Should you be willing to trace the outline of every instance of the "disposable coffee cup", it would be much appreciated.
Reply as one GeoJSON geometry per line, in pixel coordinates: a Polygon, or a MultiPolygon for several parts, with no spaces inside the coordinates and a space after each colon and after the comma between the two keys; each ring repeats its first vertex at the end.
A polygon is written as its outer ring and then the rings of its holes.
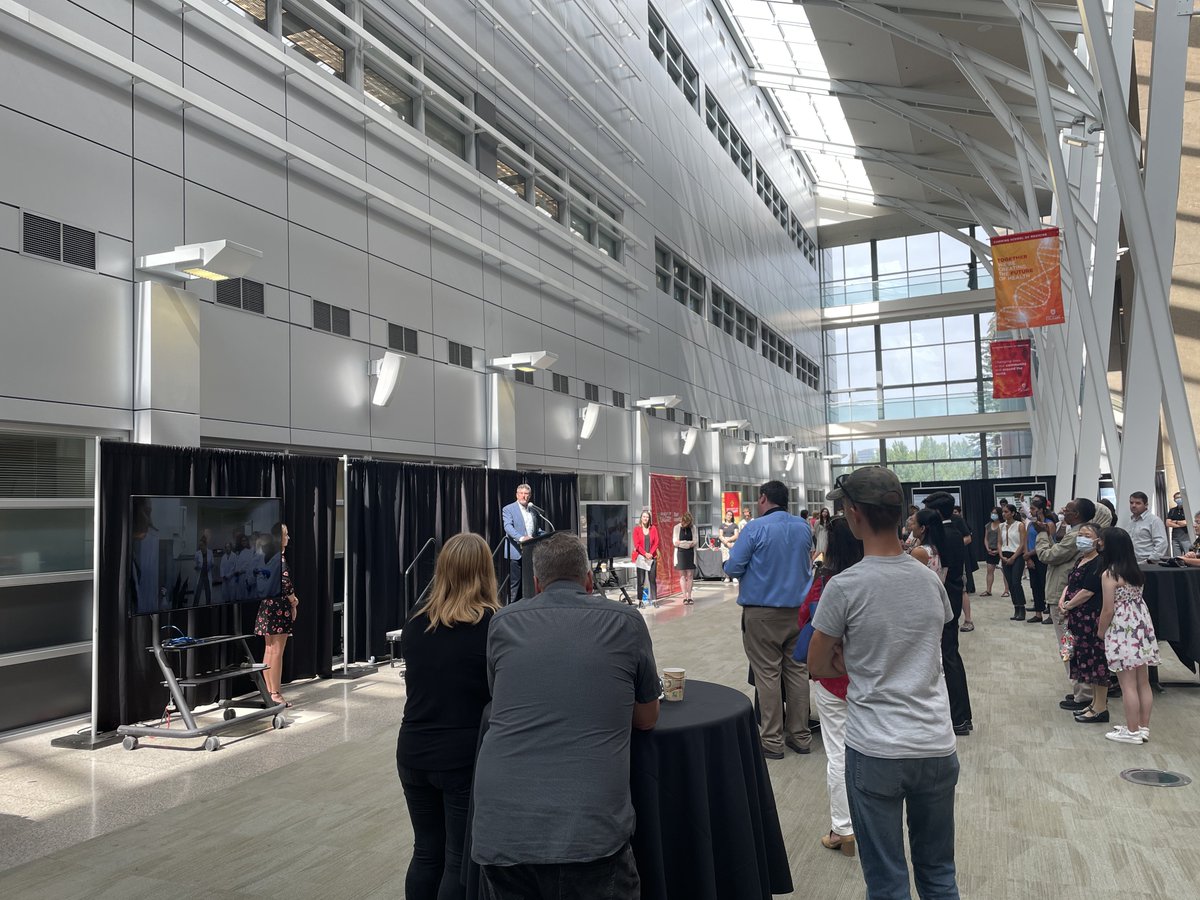
{"type": "Polygon", "coordinates": [[[677,702],[684,700],[684,692],[686,671],[682,668],[663,668],[663,692],[666,700],[670,702],[677,702]]]}

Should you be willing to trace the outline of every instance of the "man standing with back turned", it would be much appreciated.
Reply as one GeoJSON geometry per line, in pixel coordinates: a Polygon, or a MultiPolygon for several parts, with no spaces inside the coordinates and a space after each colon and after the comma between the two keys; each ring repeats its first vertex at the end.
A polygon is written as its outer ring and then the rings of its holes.
{"type": "Polygon", "coordinates": [[[764,757],[782,760],[784,744],[797,753],[810,753],[811,733],[808,725],[809,685],[807,666],[791,658],[799,634],[798,611],[807,594],[812,580],[810,562],[812,531],[804,520],[787,513],[788,489],[781,481],[768,481],[761,486],[758,504],[759,516],[744,525],[723,567],[726,574],[740,580],[738,602],[742,609],[743,644],[753,675],[761,709],[760,738],[764,757]],[[786,717],[785,721],[784,687],[786,691],[786,717]]]}
{"type": "Polygon", "coordinates": [[[651,729],[657,721],[660,684],[647,625],[637,610],[592,594],[592,575],[584,544],[573,534],[558,533],[543,542],[533,560],[538,595],[496,612],[488,632],[487,673],[493,699],[488,731],[482,741],[475,772],[472,858],[482,866],[481,895],[485,900],[589,900],[600,897],[637,898],[639,879],[630,843],[635,823],[630,791],[631,729],[651,729]]]}
{"type": "Polygon", "coordinates": [[[808,660],[813,677],[849,676],[846,764],[847,792],[869,900],[909,899],[909,876],[904,846],[905,811],[917,890],[923,900],[958,899],[954,853],[954,793],[960,771],[940,655],[943,626],[955,617],[944,586],[931,570],[903,552],[898,536],[904,494],[897,476],[883,467],[864,467],[839,477],[827,499],[842,500],[852,532],[864,545],[864,559],[827,582],[816,613],[808,660]]]}

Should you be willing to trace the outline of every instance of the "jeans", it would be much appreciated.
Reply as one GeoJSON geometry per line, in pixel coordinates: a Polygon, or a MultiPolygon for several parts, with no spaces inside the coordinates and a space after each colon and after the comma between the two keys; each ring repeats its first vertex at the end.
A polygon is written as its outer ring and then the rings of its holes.
{"type": "Polygon", "coordinates": [[[954,855],[954,793],[960,771],[956,752],[942,758],[886,759],[872,757],[846,747],[846,786],[869,900],[906,900],[911,897],[903,831],[906,812],[909,842],[912,851],[914,880],[921,900],[958,900],[954,855]]]}
{"type": "Polygon", "coordinates": [[[522,598],[522,560],[518,559],[509,559],[509,568],[508,602],[512,603],[522,598]]]}
{"type": "Polygon", "coordinates": [[[1191,547],[1186,530],[1184,530],[1177,536],[1171,537],[1171,546],[1174,555],[1181,556],[1190,551],[1191,547]]]}
{"type": "Polygon", "coordinates": [[[626,843],[619,851],[611,856],[588,862],[564,864],[525,864],[509,866],[481,866],[480,900],[630,900],[640,895],[640,882],[630,843],[626,843]]]}
{"type": "Polygon", "coordinates": [[[466,889],[462,879],[464,842],[466,834],[472,782],[472,767],[440,771],[410,769],[397,765],[414,833],[414,849],[405,880],[405,900],[465,900],[466,889]]]}
{"type": "Polygon", "coordinates": [[[1026,603],[1022,579],[1025,567],[1023,558],[1017,557],[1012,564],[1002,564],[1001,568],[1010,594],[1010,598],[1015,610],[1022,613],[1025,611],[1026,603]]]}

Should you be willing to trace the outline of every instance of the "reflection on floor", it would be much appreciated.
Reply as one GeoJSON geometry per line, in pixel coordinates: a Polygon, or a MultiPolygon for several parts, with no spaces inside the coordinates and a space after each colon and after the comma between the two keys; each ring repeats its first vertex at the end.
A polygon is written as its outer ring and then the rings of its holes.
{"type": "MultiPolygon", "coordinates": [[[[268,723],[253,723],[214,753],[190,749],[200,742],[147,741],[133,753],[116,746],[89,753],[50,748],[48,733],[0,743],[0,898],[184,897],[393,898],[400,896],[412,838],[394,768],[394,741],[405,692],[397,670],[385,667],[358,681],[316,681],[290,686],[292,727],[272,733],[268,723]]],[[[1103,727],[1078,725],[1056,706],[1066,687],[1050,629],[1009,622],[1006,599],[975,599],[977,630],[962,641],[972,689],[976,732],[960,741],[962,768],[957,814],[960,885],[965,898],[1181,898],[1199,895],[1200,786],[1169,790],[1133,786],[1118,779],[1120,770],[1138,766],[1167,768],[1200,778],[1200,691],[1172,688],[1157,698],[1152,743],[1139,747],[1106,742],[1103,727]]],[[[813,755],[769,762],[799,896],[838,900],[864,896],[858,862],[824,850],[817,840],[828,828],[824,761],[816,741],[813,755]]],[[[645,611],[660,666],[684,666],[691,677],[745,688],[746,665],[739,635],[735,585],[697,584],[695,607],[667,597],[659,609],[645,611]]],[[[1172,659],[1163,669],[1163,680],[1195,679],[1172,659]]],[[[1118,700],[1112,704],[1114,723],[1123,721],[1118,700]]]]}

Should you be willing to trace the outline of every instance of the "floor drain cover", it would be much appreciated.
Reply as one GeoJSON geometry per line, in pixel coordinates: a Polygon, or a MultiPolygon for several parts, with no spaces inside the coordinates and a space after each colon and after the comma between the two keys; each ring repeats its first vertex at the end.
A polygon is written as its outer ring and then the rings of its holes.
{"type": "Polygon", "coordinates": [[[1182,787],[1190,784],[1192,779],[1185,775],[1167,771],[1152,769],[1135,768],[1126,770],[1120,773],[1121,778],[1132,783],[1149,786],[1166,787],[1182,787]]]}

